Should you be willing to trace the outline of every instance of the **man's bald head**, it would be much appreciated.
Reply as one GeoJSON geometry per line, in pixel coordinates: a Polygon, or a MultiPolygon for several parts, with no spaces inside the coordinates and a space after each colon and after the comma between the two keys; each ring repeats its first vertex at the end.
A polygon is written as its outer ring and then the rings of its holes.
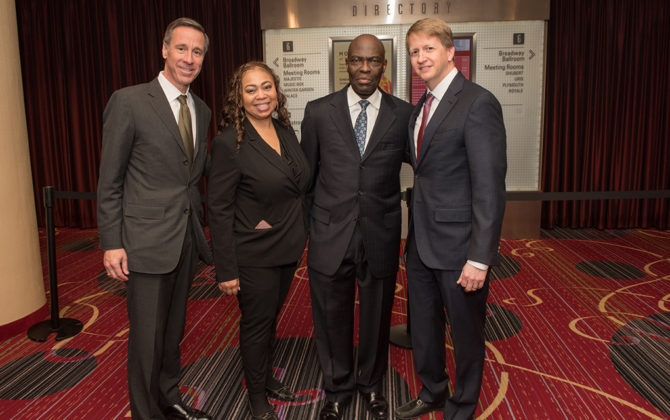
{"type": "Polygon", "coordinates": [[[376,36],[369,34],[362,34],[353,39],[349,46],[348,51],[348,55],[352,55],[352,49],[362,46],[368,46],[366,47],[377,49],[377,55],[385,58],[385,49],[383,43],[376,36]]]}

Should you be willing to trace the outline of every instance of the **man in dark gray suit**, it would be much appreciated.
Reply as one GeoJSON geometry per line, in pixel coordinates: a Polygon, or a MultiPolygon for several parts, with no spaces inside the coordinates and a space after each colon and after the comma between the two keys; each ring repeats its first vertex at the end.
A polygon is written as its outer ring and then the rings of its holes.
{"type": "Polygon", "coordinates": [[[361,35],[351,42],[346,63],[350,84],[342,90],[307,104],[303,121],[301,144],[311,168],[312,180],[306,201],[311,215],[308,251],[308,268],[317,348],[323,373],[327,401],[320,413],[320,419],[340,419],[344,405],[351,399],[356,385],[367,402],[368,411],[376,419],[388,418],[388,404],[382,393],[382,379],[387,367],[389,327],[398,266],[401,219],[399,174],[401,163],[406,157],[408,119],[412,109],[411,105],[379,90],[378,86],[386,65],[384,45],[373,35],[361,35]],[[355,298],[356,283],[359,291],[359,327],[358,372],[354,372],[353,345],[355,298]]]}
{"type": "Polygon", "coordinates": [[[208,45],[208,38],[200,24],[190,19],[181,18],[172,22],[166,29],[162,51],[165,62],[164,70],[152,82],[125,88],[115,92],[110,99],[103,115],[103,135],[98,194],[98,226],[101,249],[105,250],[103,260],[108,275],[116,280],[127,281],[127,307],[130,326],[128,342],[128,377],[131,414],[136,419],[182,418],[186,419],[209,418],[205,413],[183,405],[179,391],[180,363],[179,344],[183,336],[188,293],[194,274],[198,256],[211,263],[211,256],[202,227],[203,212],[199,190],[199,185],[206,159],[208,127],[212,113],[205,103],[188,89],[199,73],[208,45]]]}
{"type": "Polygon", "coordinates": [[[433,17],[416,22],[408,31],[407,45],[413,69],[427,84],[428,89],[418,104],[410,120],[410,155],[415,174],[412,202],[412,216],[407,243],[407,270],[413,349],[416,369],[423,386],[418,398],[396,409],[396,417],[402,419],[415,418],[437,409],[444,409],[444,419],[464,419],[473,417],[481,387],[485,350],[484,330],[489,266],[497,263],[501,228],[505,205],[506,137],[501,106],[490,92],[466,79],[454,66],[455,51],[451,30],[445,22],[433,17]],[[445,307],[448,315],[454,349],[456,370],[454,394],[449,398],[445,348],[445,307]]]}

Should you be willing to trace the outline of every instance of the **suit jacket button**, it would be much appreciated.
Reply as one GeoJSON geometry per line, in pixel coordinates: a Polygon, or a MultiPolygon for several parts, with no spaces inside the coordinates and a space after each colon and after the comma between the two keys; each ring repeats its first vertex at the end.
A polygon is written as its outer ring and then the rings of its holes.
{"type": "Polygon", "coordinates": [[[184,160],[183,163],[184,166],[188,166],[188,160],[184,160]]]}
{"type": "Polygon", "coordinates": [[[190,212],[190,210],[188,209],[186,209],[182,212],[186,215],[188,215],[190,212]]]}

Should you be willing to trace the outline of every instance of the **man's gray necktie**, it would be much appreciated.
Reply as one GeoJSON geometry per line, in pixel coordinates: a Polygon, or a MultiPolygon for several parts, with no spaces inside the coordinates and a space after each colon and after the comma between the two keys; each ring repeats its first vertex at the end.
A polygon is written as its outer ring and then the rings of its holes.
{"type": "Polygon", "coordinates": [[[192,129],[192,124],[190,110],[187,103],[187,99],[186,95],[181,95],[177,98],[181,105],[180,107],[178,123],[179,130],[185,147],[186,153],[190,164],[193,160],[194,148],[192,129]]]}
{"type": "Polygon", "coordinates": [[[361,110],[356,120],[354,128],[355,138],[357,142],[359,149],[360,155],[362,156],[364,152],[365,148],[365,142],[367,130],[367,116],[366,109],[370,102],[366,100],[360,100],[359,103],[361,107],[361,110]]]}

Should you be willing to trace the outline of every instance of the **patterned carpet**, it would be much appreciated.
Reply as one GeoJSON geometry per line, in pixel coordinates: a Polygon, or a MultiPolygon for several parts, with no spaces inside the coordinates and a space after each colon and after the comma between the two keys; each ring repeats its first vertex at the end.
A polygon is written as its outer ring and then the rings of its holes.
{"type": "MultiPolygon", "coordinates": [[[[480,419],[670,419],[670,231],[638,230],[610,231],[557,229],[543,232],[543,240],[504,240],[501,247],[503,262],[493,271],[487,318],[487,356],[481,397],[476,415],[480,419]]],[[[0,343],[0,419],[120,419],[129,417],[125,364],[128,321],[125,311],[125,285],[105,278],[95,230],[62,230],[57,233],[59,291],[61,315],[82,320],[85,330],[70,340],[55,342],[52,335],[44,344],[31,341],[23,334],[0,343]]],[[[238,347],[238,310],[235,298],[220,296],[213,282],[212,267],[202,267],[191,291],[185,337],[182,346],[183,371],[182,388],[186,401],[215,415],[219,419],[244,419],[248,417],[238,347]]],[[[314,342],[306,267],[299,268],[278,326],[279,343],[274,362],[276,375],[302,396],[297,403],[274,402],[281,419],[315,419],[324,397],[314,342]]],[[[418,394],[420,384],[414,373],[411,350],[391,346],[390,367],[384,386],[392,407],[418,394]]],[[[399,272],[392,325],[406,322],[406,278],[403,269],[399,272]]],[[[356,398],[345,410],[346,419],[367,419],[363,403],[356,398]]],[[[450,339],[446,339],[448,372],[453,373],[453,354],[450,339]]],[[[422,418],[442,419],[440,412],[422,418]]]]}

